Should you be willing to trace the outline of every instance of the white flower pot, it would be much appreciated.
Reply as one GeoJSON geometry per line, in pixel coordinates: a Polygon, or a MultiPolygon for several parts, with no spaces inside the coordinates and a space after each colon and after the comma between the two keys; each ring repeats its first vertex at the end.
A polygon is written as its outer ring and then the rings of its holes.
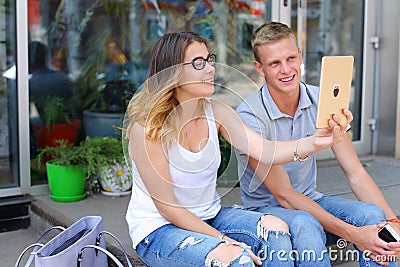
{"type": "Polygon", "coordinates": [[[133,181],[128,168],[126,164],[122,163],[116,163],[111,165],[105,166],[100,168],[99,179],[100,183],[102,187],[102,193],[106,195],[115,196],[119,196],[131,194],[130,193],[133,181]]]}

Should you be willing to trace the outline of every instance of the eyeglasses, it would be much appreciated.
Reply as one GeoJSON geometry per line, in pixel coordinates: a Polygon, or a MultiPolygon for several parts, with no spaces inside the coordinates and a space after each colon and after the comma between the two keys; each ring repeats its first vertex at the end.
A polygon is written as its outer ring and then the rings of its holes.
{"type": "Polygon", "coordinates": [[[195,70],[201,70],[205,68],[207,62],[212,66],[214,66],[216,62],[216,55],[214,54],[210,54],[206,57],[208,58],[198,57],[197,57],[190,61],[192,62],[186,62],[182,64],[185,65],[191,64],[195,70]]]}

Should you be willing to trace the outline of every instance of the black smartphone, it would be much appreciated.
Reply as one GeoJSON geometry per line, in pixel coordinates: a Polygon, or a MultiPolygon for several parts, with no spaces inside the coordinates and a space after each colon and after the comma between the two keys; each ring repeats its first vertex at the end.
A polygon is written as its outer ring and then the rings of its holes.
{"type": "Polygon", "coordinates": [[[400,236],[390,224],[386,224],[381,228],[380,228],[378,232],[378,236],[383,240],[387,242],[396,242],[400,241],[400,236]]]}

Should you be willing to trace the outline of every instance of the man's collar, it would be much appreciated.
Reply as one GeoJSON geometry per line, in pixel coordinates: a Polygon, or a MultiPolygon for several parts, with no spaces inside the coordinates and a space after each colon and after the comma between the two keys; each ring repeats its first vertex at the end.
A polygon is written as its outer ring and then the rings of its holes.
{"type": "Polygon", "coordinates": [[[307,91],[308,91],[306,83],[300,82],[300,96],[298,110],[304,109],[310,107],[313,103],[313,102],[309,95],[307,91]]]}
{"type": "MultiPolygon", "coordinates": [[[[275,103],[270,93],[266,84],[265,83],[261,89],[260,88],[261,92],[262,101],[264,105],[264,106],[271,118],[271,119],[275,120],[281,118],[288,117],[292,117],[288,115],[281,112],[275,103]]],[[[301,113],[301,110],[309,107],[313,104],[312,100],[307,92],[307,86],[302,82],[300,82],[300,95],[299,104],[297,109],[296,114],[301,113]]]]}

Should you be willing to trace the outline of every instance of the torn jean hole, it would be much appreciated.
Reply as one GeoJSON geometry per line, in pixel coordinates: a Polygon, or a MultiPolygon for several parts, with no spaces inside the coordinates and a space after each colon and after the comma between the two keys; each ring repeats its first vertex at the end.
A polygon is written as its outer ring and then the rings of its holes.
{"type": "Polygon", "coordinates": [[[269,215],[271,214],[264,214],[266,215],[262,216],[258,222],[257,229],[257,235],[259,238],[263,238],[264,240],[268,242],[268,236],[270,232],[276,233],[275,234],[278,239],[279,235],[290,235],[290,233],[283,231],[278,231],[269,229],[265,226],[262,224],[263,220],[264,217],[269,215]]]}
{"type": "Polygon", "coordinates": [[[223,243],[225,243],[228,245],[235,245],[239,246],[243,249],[241,254],[237,257],[231,261],[227,263],[224,263],[214,258],[208,258],[207,256],[205,263],[205,267],[218,267],[239,266],[244,266],[242,267],[250,266],[254,266],[253,261],[247,250],[247,249],[251,247],[245,244],[246,243],[238,242],[232,242],[224,240],[223,239],[223,243]]]}
{"type": "Polygon", "coordinates": [[[203,242],[204,239],[196,239],[195,237],[191,236],[188,237],[182,241],[179,245],[179,249],[184,249],[188,247],[189,246],[193,246],[202,242],[203,242]]]}

